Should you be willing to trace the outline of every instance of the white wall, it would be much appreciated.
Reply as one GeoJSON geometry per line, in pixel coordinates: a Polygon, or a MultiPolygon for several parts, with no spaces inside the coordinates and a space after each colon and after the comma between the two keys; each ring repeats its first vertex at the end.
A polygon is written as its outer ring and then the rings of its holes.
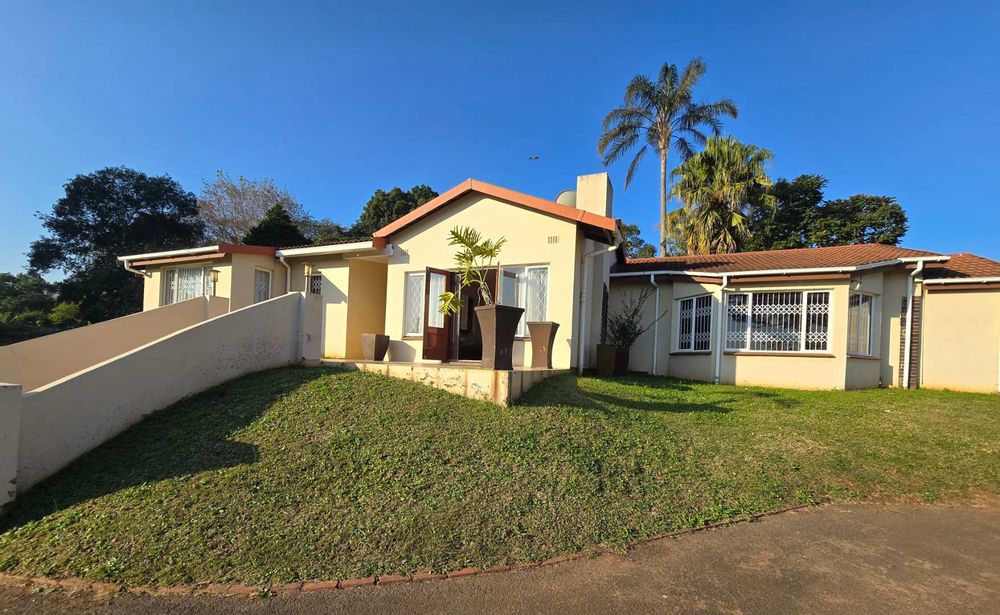
{"type": "Polygon", "coordinates": [[[16,490],[16,482],[18,466],[19,434],[21,395],[21,386],[12,384],[0,383],[0,509],[13,498],[16,490]]]}
{"type": "Polygon", "coordinates": [[[306,360],[318,360],[319,296],[292,293],[244,308],[192,326],[21,396],[17,488],[22,490],[51,475],[85,452],[118,434],[144,417],[185,397],[245,374],[306,360]]]}
{"type": "Polygon", "coordinates": [[[228,311],[229,300],[218,297],[199,297],[182,302],[6,346],[0,348],[0,380],[20,384],[24,391],[29,391],[136,348],[149,342],[228,311]]]}

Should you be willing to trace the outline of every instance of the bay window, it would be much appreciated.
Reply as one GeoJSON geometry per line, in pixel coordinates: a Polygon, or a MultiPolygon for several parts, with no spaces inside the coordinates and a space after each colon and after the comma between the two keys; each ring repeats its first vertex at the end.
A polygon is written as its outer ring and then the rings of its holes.
{"type": "Polygon", "coordinates": [[[830,291],[766,291],[762,292],[728,293],[726,297],[726,319],[725,349],[731,351],[770,352],[827,352],[829,345],[830,291]]]}
{"type": "Polygon", "coordinates": [[[687,351],[694,352],[711,351],[711,345],[712,295],[702,295],[678,300],[676,312],[678,315],[675,328],[676,350],[682,352],[687,351]]]}
{"type": "Polygon", "coordinates": [[[873,355],[872,338],[875,296],[861,293],[851,293],[849,298],[848,317],[848,354],[867,356],[873,355]]]}

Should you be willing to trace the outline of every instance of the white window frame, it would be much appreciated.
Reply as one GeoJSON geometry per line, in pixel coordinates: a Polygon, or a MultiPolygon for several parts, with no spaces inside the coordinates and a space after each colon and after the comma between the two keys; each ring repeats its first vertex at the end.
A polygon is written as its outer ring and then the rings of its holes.
{"type": "Polygon", "coordinates": [[[849,294],[848,299],[847,317],[848,321],[847,344],[847,354],[854,357],[877,358],[879,355],[879,351],[881,336],[881,313],[880,294],[851,290],[849,294]],[[853,324],[851,320],[850,302],[851,298],[856,295],[870,297],[869,306],[868,348],[867,352],[860,352],[852,351],[850,347],[850,328],[853,324]]]}
{"type": "Polygon", "coordinates": [[[801,355],[819,354],[828,355],[834,354],[831,349],[834,327],[834,302],[835,294],[832,288],[761,288],[750,290],[729,291],[724,294],[722,306],[723,322],[719,326],[725,326],[723,349],[725,353],[775,355],[773,354],[801,355]],[[772,293],[797,293],[801,295],[801,311],[799,315],[800,323],[799,348],[795,350],[752,350],[753,316],[754,294],[768,294],[772,293]],[[826,293],[828,297],[827,304],[827,325],[826,330],[827,336],[825,350],[806,349],[808,321],[808,294],[826,293]],[[747,295],[746,348],[734,348],[729,345],[729,297],[734,295],[747,295]]]}
{"type": "Polygon", "coordinates": [[[715,299],[713,293],[703,293],[674,299],[673,338],[673,353],[710,354],[713,350],[713,338],[712,334],[716,309],[715,299]],[[695,345],[697,314],[698,300],[706,297],[710,298],[709,311],[709,321],[708,325],[709,341],[708,348],[695,350],[695,345]],[[681,322],[681,303],[688,300],[692,300],[692,307],[690,319],[691,331],[691,340],[688,347],[682,347],[680,342],[681,322]]]}
{"type": "Polygon", "coordinates": [[[404,273],[403,296],[402,330],[404,338],[409,338],[422,337],[424,329],[424,313],[425,309],[424,302],[426,275],[424,271],[404,273]],[[408,321],[407,317],[411,307],[411,303],[408,290],[410,277],[419,278],[420,282],[420,303],[418,307],[418,331],[411,331],[407,330],[408,321]]]}
{"type": "Polygon", "coordinates": [[[188,266],[178,266],[163,268],[160,272],[161,281],[160,298],[160,307],[178,303],[177,296],[178,285],[180,277],[180,271],[190,269],[201,269],[202,273],[202,294],[197,296],[208,296],[212,294],[212,288],[211,275],[212,267],[209,265],[192,265],[188,266]],[[168,272],[172,272],[173,278],[173,288],[171,288],[168,279],[168,272]]]}
{"type": "Polygon", "coordinates": [[[542,320],[547,320],[550,303],[550,297],[551,277],[548,265],[516,265],[514,266],[501,266],[498,274],[497,295],[496,302],[500,304],[524,308],[525,311],[519,321],[515,336],[516,338],[525,339],[531,337],[527,328],[527,285],[530,271],[544,270],[546,274],[545,303],[545,313],[542,320]],[[514,272],[517,276],[516,296],[514,304],[503,303],[507,299],[503,295],[503,276],[505,272],[514,272]]]}
{"type": "Polygon", "coordinates": [[[263,302],[271,299],[273,295],[273,271],[259,267],[254,267],[254,275],[252,291],[252,299],[254,304],[263,302]],[[267,296],[266,298],[259,301],[257,300],[256,291],[257,287],[256,278],[258,272],[266,273],[268,277],[267,296]]]}

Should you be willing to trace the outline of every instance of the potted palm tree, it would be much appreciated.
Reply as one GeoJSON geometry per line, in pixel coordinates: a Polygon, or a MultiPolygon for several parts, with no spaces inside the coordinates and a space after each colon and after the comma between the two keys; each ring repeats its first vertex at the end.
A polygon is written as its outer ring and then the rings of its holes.
{"type": "Polygon", "coordinates": [[[645,303],[653,293],[652,288],[645,288],[637,293],[630,291],[624,292],[622,296],[621,307],[618,311],[608,314],[608,341],[615,349],[613,375],[625,375],[629,372],[630,358],[630,348],[640,336],[654,326],[667,312],[657,315],[646,325],[642,324],[645,303]]]}
{"type": "Polygon", "coordinates": [[[523,308],[497,304],[487,280],[487,272],[496,267],[501,249],[507,240],[502,237],[497,240],[486,239],[476,230],[470,227],[456,227],[450,231],[449,245],[458,247],[455,258],[460,280],[460,288],[453,292],[445,292],[440,297],[440,312],[447,314],[456,314],[462,309],[461,289],[474,286],[478,293],[480,305],[474,307],[482,336],[482,366],[489,369],[512,370],[513,344],[518,324],[524,312],[523,308]]]}

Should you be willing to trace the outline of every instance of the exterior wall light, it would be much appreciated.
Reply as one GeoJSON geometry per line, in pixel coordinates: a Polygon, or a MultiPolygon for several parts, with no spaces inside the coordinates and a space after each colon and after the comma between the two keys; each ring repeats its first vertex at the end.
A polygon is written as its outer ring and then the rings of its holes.
{"type": "Polygon", "coordinates": [[[214,269],[210,271],[210,277],[212,285],[212,296],[216,296],[216,291],[217,285],[219,278],[219,271],[214,269]]]}

